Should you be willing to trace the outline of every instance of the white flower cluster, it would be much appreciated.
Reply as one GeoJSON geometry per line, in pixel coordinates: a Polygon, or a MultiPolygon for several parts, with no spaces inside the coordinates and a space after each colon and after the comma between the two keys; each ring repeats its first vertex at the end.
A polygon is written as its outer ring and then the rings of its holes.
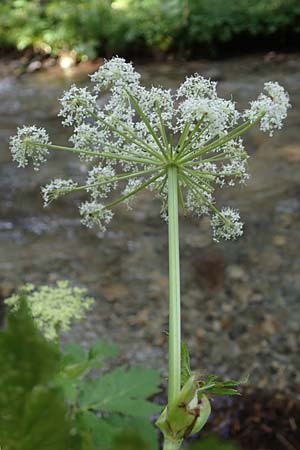
{"type": "Polygon", "coordinates": [[[95,200],[98,198],[106,198],[111,190],[111,189],[116,187],[116,182],[114,182],[114,178],[116,175],[115,169],[110,166],[104,166],[100,165],[95,167],[88,173],[87,184],[87,191],[91,193],[91,197],[95,200]]]}
{"type": "Polygon", "coordinates": [[[102,142],[105,142],[107,139],[107,134],[106,130],[100,129],[87,123],[82,123],[74,129],[74,132],[71,136],[69,140],[73,144],[75,148],[92,152],[89,154],[79,153],[80,159],[84,161],[91,161],[96,158],[94,154],[101,149],[102,142]]]}
{"type": "Polygon", "coordinates": [[[110,60],[105,63],[98,71],[91,75],[91,79],[94,84],[95,82],[95,92],[100,92],[104,88],[108,88],[114,91],[119,91],[125,88],[131,90],[135,88],[138,84],[139,86],[140,74],[136,72],[132,64],[130,63],[126,63],[124,59],[116,56],[110,60]]]}
{"type": "MultiPolygon", "coordinates": [[[[226,133],[228,129],[234,126],[238,121],[240,117],[240,113],[236,110],[235,103],[230,100],[223,99],[218,97],[216,88],[217,84],[198,75],[194,75],[187,78],[183,84],[179,88],[177,94],[177,98],[181,100],[178,110],[179,114],[178,119],[178,128],[181,132],[189,121],[196,124],[200,121],[203,122],[198,134],[201,136],[200,142],[204,142],[215,137],[226,133]]],[[[198,139],[195,145],[199,145],[198,139]]]]}
{"type": "Polygon", "coordinates": [[[252,126],[259,122],[262,130],[271,133],[281,127],[290,105],[288,95],[278,83],[265,83],[266,94],[261,94],[256,101],[250,103],[250,108],[241,114],[232,100],[218,97],[217,83],[206,79],[197,74],[187,77],[176,92],[160,87],[146,88],[140,84],[140,76],[131,64],[118,56],[104,63],[91,77],[92,89],[73,87],[61,97],[62,108],[59,114],[63,119],[63,124],[75,127],[70,140],[74,147],[50,146],[45,130],[24,126],[11,141],[12,156],[23,167],[31,158],[36,168],[44,160],[49,148],[72,151],[94,166],[88,173],[86,182],[79,186],[71,180],[55,180],[43,189],[45,204],[57,197],[73,190],[85,190],[91,198],[80,206],[81,221],[89,227],[96,225],[103,230],[113,217],[111,208],[122,201],[128,204],[134,195],[147,187],[163,200],[162,215],[167,218],[168,172],[170,167],[177,167],[180,204],[183,208],[199,215],[211,213],[214,239],[240,236],[242,229],[237,213],[230,209],[216,210],[214,194],[216,186],[232,186],[238,183],[245,183],[249,177],[247,169],[248,156],[244,148],[241,136],[252,126]],[[121,184],[121,197],[108,203],[109,193],[121,184]]]}
{"type": "Polygon", "coordinates": [[[71,288],[68,281],[58,281],[56,287],[42,286],[36,289],[33,285],[29,284],[23,287],[19,294],[14,295],[4,301],[5,303],[14,310],[18,309],[22,301],[25,300],[31,314],[37,326],[48,340],[54,340],[58,338],[60,332],[68,332],[73,321],[83,320],[86,311],[90,309],[94,302],[92,298],[86,296],[87,292],[86,289],[76,287],[71,288]]]}
{"type": "Polygon", "coordinates": [[[276,82],[268,82],[264,84],[264,89],[268,95],[261,93],[258,98],[258,99],[250,103],[250,109],[246,110],[244,114],[244,117],[254,122],[259,115],[263,114],[260,124],[261,131],[269,132],[272,137],[274,130],[282,128],[283,121],[287,116],[287,111],[290,106],[289,97],[287,93],[282,86],[281,86],[276,82]]]}
{"type": "Polygon", "coordinates": [[[70,126],[82,123],[85,118],[91,116],[96,110],[96,101],[97,97],[89,92],[87,88],[78,88],[73,84],[69,91],[65,92],[60,101],[62,108],[59,113],[58,116],[65,118],[62,123],[63,125],[70,126]]]}
{"type": "Polygon", "coordinates": [[[89,228],[96,226],[102,231],[105,231],[107,225],[111,220],[113,216],[113,212],[109,209],[106,209],[104,204],[95,201],[90,202],[86,202],[81,204],[80,209],[80,214],[82,218],[81,222],[89,228]]]}
{"type": "Polygon", "coordinates": [[[52,201],[69,192],[74,191],[78,184],[76,183],[71,179],[67,180],[60,179],[56,179],[51,181],[48,185],[44,186],[41,190],[44,201],[44,207],[48,206],[52,201]]]}
{"type": "Polygon", "coordinates": [[[41,163],[45,162],[47,156],[49,152],[47,146],[44,144],[50,144],[50,140],[46,131],[33,125],[34,126],[25,126],[17,129],[17,134],[10,139],[10,147],[12,155],[13,160],[17,162],[19,167],[26,167],[31,159],[35,170],[38,170],[41,163]]]}
{"type": "Polygon", "coordinates": [[[218,242],[222,239],[228,240],[231,239],[235,239],[243,234],[243,223],[240,222],[240,218],[239,213],[231,208],[227,207],[221,209],[221,212],[213,215],[211,221],[213,232],[213,236],[214,240],[218,242]]]}

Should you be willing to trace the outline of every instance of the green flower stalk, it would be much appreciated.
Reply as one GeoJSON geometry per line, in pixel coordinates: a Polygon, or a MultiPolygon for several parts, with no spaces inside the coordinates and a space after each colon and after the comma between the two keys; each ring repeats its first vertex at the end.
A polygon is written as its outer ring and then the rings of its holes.
{"type": "Polygon", "coordinates": [[[235,382],[230,381],[222,386],[214,379],[203,386],[192,373],[186,380],[182,378],[180,293],[180,277],[178,209],[199,216],[207,215],[211,217],[212,237],[217,242],[222,239],[236,239],[242,235],[243,227],[238,212],[230,207],[217,208],[214,194],[216,187],[232,186],[245,183],[249,177],[247,170],[248,155],[243,146],[242,135],[256,124],[260,124],[261,130],[273,134],[274,130],[281,128],[290,105],[288,95],[277,82],[265,82],[264,91],[242,114],[237,110],[234,101],[218,97],[216,83],[206,79],[197,74],[186,78],[176,92],[158,87],[147,89],[140,84],[140,77],[132,65],[117,57],[106,62],[91,77],[93,89],[72,87],[61,98],[62,109],[58,115],[63,118],[62,125],[74,127],[70,140],[72,146],[60,146],[51,143],[46,131],[33,125],[21,128],[11,140],[12,158],[23,168],[32,160],[35,170],[46,160],[50,151],[70,151],[87,163],[89,169],[87,178],[81,185],[70,180],[54,179],[42,189],[45,207],[61,196],[78,191],[86,191],[88,199],[79,206],[82,223],[89,227],[97,227],[104,231],[107,225],[113,219],[113,207],[123,202],[130,206],[136,194],[145,189],[151,190],[162,202],[161,214],[168,223],[169,239],[169,274],[170,296],[169,327],[169,373],[168,404],[157,423],[165,437],[165,450],[178,449],[186,436],[200,430],[209,416],[210,408],[206,395],[208,391],[216,393],[234,391],[235,382]],[[104,92],[110,94],[105,105],[99,101],[99,96],[104,92]],[[114,199],[107,197],[121,185],[121,194],[114,199]]]}
{"type": "Polygon", "coordinates": [[[169,249],[169,278],[170,282],[169,289],[169,387],[168,392],[169,404],[174,404],[181,388],[181,356],[180,352],[181,340],[181,325],[180,302],[180,272],[179,249],[179,235],[178,212],[178,171],[175,165],[168,168],[168,221],[169,249]]]}

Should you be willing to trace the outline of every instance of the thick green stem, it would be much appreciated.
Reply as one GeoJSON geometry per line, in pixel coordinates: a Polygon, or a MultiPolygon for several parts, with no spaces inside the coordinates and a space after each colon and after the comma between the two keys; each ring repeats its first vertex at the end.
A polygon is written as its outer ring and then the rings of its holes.
{"type": "MultiPolygon", "coordinates": [[[[179,236],[178,213],[178,170],[176,166],[170,166],[168,169],[168,219],[169,241],[169,375],[168,398],[168,404],[171,405],[176,399],[180,391],[181,385],[181,326],[180,303],[180,272],[179,249],[179,236]]],[[[176,447],[165,447],[172,449],[176,447]]]]}
{"type": "Polygon", "coordinates": [[[179,450],[181,447],[182,441],[174,441],[166,440],[164,441],[163,450],[179,450]]]}

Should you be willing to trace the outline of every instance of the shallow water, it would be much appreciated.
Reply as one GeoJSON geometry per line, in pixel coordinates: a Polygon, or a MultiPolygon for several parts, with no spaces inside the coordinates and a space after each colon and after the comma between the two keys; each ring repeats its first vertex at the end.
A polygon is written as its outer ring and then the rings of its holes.
{"type": "MultiPolygon", "coordinates": [[[[300,205],[299,188],[300,54],[266,62],[261,56],[223,62],[155,64],[140,66],[145,82],[176,87],[185,75],[196,71],[219,80],[219,92],[226,96],[232,95],[241,108],[259,93],[265,81],[276,80],[283,84],[290,93],[293,106],[284,129],[271,139],[256,129],[249,132],[246,141],[251,157],[251,181],[241,190],[233,188],[219,192],[218,202],[239,208],[245,224],[245,235],[240,241],[218,244],[212,243],[208,221],[181,217],[181,246],[183,313],[183,335],[190,347],[194,366],[203,372],[212,372],[221,376],[239,377],[250,371],[251,381],[261,386],[292,387],[300,383],[300,323],[299,234],[298,230],[300,205]]],[[[77,207],[80,198],[65,197],[48,209],[43,209],[39,188],[51,178],[83,173],[87,169],[71,155],[54,154],[49,163],[39,172],[28,169],[18,169],[12,164],[8,149],[8,140],[18,125],[36,123],[47,128],[56,143],[67,143],[68,130],[61,127],[56,115],[59,108],[57,97],[74,82],[85,83],[88,79],[85,69],[73,69],[67,73],[55,69],[15,78],[5,70],[0,71],[0,244],[0,296],[4,297],[23,282],[52,283],[58,279],[69,279],[75,284],[86,286],[97,300],[95,308],[84,323],[75,327],[73,334],[85,342],[98,336],[119,343],[122,360],[166,368],[166,341],[168,281],[166,224],[159,217],[159,203],[148,193],[141,193],[132,212],[120,207],[106,234],[88,230],[80,225],[77,207]]]]}

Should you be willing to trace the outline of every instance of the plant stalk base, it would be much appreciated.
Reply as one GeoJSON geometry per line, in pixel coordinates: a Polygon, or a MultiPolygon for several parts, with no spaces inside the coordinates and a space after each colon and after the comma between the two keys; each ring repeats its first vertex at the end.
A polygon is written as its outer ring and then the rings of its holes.
{"type": "Polygon", "coordinates": [[[181,448],[182,441],[174,441],[166,440],[164,441],[163,450],[180,450],[181,448]]]}

